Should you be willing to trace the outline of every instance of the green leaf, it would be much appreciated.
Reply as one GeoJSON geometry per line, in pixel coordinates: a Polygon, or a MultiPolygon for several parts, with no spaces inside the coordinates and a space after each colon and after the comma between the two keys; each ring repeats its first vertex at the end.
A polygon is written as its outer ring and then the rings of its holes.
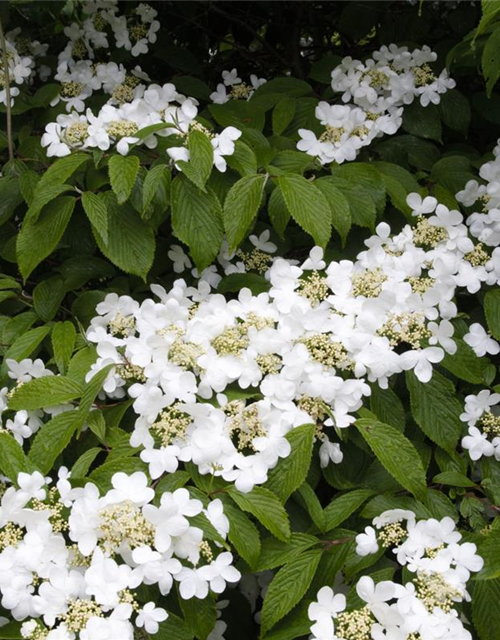
{"type": "Polygon", "coordinates": [[[114,365],[109,364],[95,374],[86,385],[80,403],[79,410],[86,418],[97,396],[101,390],[106,379],[110,371],[114,365]]]}
{"type": "Polygon", "coordinates": [[[363,504],[367,499],[373,495],[373,491],[366,489],[359,489],[344,494],[336,498],[324,509],[325,523],[325,530],[331,530],[336,528],[343,522],[363,504]]]}
{"type": "Polygon", "coordinates": [[[454,451],[462,432],[463,424],[459,417],[462,412],[462,406],[456,396],[456,392],[453,383],[434,370],[431,381],[422,384],[411,370],[406,375],[406,380],[409,391],[412,414],[415,420],[425,434],[445,450],[454,451]]]}
{"type": "Polygon", "coordinates": [[[6,371],[6,359],[13,359],[19,361],[30,356],[50,332],[50,327],[44,326],[42,327],[38,327],[25,332],[17,338],[5,354],[4,361],[2,365],[2,371],[6,371]]]}
{"type": "Polygon", "coordinates": [[[20,189],[20,180],[10,176],[4,176],[0,178],[0,226],[7,222],[13,214],[17,206],[22,203],[23,199],[20,189]]]}
{"type": "Polygon", "coordinates": [[[286,94],[276,105],[273,110],[272,119],[272,127],[274,135],[281,135],[292,121],[295,115],[296,109],[296,100],[286,94]]]}
{"type": "Polygon", "coordinates": [[[424,497],[426,493],[426,478],[421,459],[418,452],[410,441],[394,427],[372,419],[367,418],[356,421],[355,425],[377,458],[387,471],[406,489],[412,493],[419,499],[424,497]]]}
{"type": "Polygon", "coordinates": [[[269,281],[259,274],[249,272],[251,273],[234,273],[224,277],[218,285],[217,290],[220,293],[237,292],[246,287],[250,289],[255,296],[265,291],[269,291],[270,285],[269,281]]]}
{"type": "Polygon", "coordinates": [[[446,354],[440,365],[460,379],[475,384],[482,384],[485,369],[488,363],[487,359],[478,357],[471,348],[462,340],[458,338],[454,338],[455,342],[457,346],[457,350],[455,354],[446,354]]]}
{"type": "Polygon", "coordinates": [[[224,228],[226,233],[230,251],[234,251],[239,245],[245,237],[260,207],[264,190],[267,180],[267,175],[263,174],[246,175],[239,180],[232,186],[227,195],[225,200],[223,212],[224,228]]]}
{"type": "Polygon", "coordinates": [[[304,552],[288,563],[277,572],[266,593],[262,607],[261,618],[262,629],[265,632],[271,628],[300,602],[310,585],[322,554],[321,550],[310,550],[304,552]]]}
{"type": "Polygon", "coordinates": [[[306,424],[293,429],[285,436],[291,446],[291,452],[286,458],[279,460],[277,466],[269,472],[268,479],[266,487],[272,491],[285,503],[290,495],[303,483],[307,476],[311,461],[315,429],[315,425],[311,424],[306,424]]]}
{"type": "Polygon", "coordinates": [[[76,330],[72,322],[68,321],[64,321],[54,325],[51,338],[54,355],[54,359],[60,372],[64,375],[67,369],[74,347],[76,339],[76,330]]]}
{"type": "Polygon", "coordinates": [[[238,508],[227,501],[224,501],[224,513],[229,520],[230,526],[228,536],[229,540],[239,554],[252,569],[255,567],[261,553],[261,543],[259,533],[252,521],[238,508]]]}
{"type": "Polygon", "coordinates": [[[21,623],[15,622],[10,623],[1,627],[0,636],[1,634],[1,640],[19,640],[23,638],[20,630],[21,626],[21,623]]]}
{"type": "Polygon", "coordinates": [[[496,289],[486,292],[484,300],[484,310],[489,331],[491,332],[492,336],[498,340],[500,340],[500,291],[496,289]]]}
{"type": "Polygon", "coordinates": [[[189,134],[188,141],[188,145],[190,156],[189,162],[181,161],[177,163],[180,167],[183,173],[198,187],[204,191],[206,183],[212,170],[214,154],[212,145],[209,138],[202,131],[192,130],[189,134]]]}
{"type": "Polygon", "coordinates": [[[142,196],[143,197],[142,212],[145,213],[151,203],[158,199],[158,194],[162,192],[164,193],[164,200],[168,203],[171,183],[171,172],[166,165],[161,164],[154,167],[148,171],[144,180],[142,196]]]}
{"type": "Polygon", "coordinates": [[[237,505],[244,511],[250,513],[277,538],[284,541],[288,540],[291,534],[288,516],[283,506],[277,496],[267,489],[258,486],[248,493],[243,493],[239,491],[234,487],[228,487],[228,493],[237,505]]]}
{"type": "Polygon", "coordinates": [[[36,266],[52,253],[58,244],[70,220],[75,204],[75,198],[68,196],[62,196],[54,200],[45,206],[36,222],[25,221],[17,238],[16,252],[20,271],[25,281],[36,266]]]}
{"type": "Polygon", "coordinates": [[[34,410],[65,403],[75,399],[81,396],[83,389],[79,383],[69,378],[62,376],[44,376],[46,377],[36,378],[16,388],[15,389],[9,401],[9,408],[15,410],[34,410]]]}
{"type": "Polygon", "coordinates": [[[89,154],[79,154],[75,153],[65,157],[57,159],[43,174],[38,183],[34,194],[34,198],[48,185],[60,184],[65,183],[67,179],[85,163],[89,160],[89,154]]]}
{"type": "Polygon", "coordinates": [[[255,174],[257,171],[257,159],[253,150],[247,144],[240,140],[235,141],[235,151],[231,156],[227,156],[226,159],[228,166],[238,172],[242,176],[255,174]]]}
{"type": "Polygon", "coordinates": [[[33,223],[37,221],[40,213],[47,204],[54,200],[63,193],[74,190],[72,186],[64,184],[54,183],[56,184],[45,184],[41,189],[38,184],[34,194],[33,201],[26,213],[25,220],[33,223]]]}
{"type": "Polygon", "coordinates": [[[377,384],[373,384],[370,399],[370,408],[380,421],[391,425],[403,432],[405,428],[405,411],[402,402],[394,391],[391,388],[383,389],[377,384]]]}
{"type": "Polygon", "coordinates": [[[300,603],[288,614],[283,618],[265,635],[263,640],[293,640],[296,638],[306,638],[310,633],[311,621],[308,615],[308,609],[309,603],[306,599],[300,603]]]}
{"type": "Polygon", "coordinates": [[[82,384],[84,384],[86,375],[97,358],[96,348],[94,345],[88,346],[81,349],[76,352],[71,359],[68,366],[67,376],[72,378],[78,381],[82,384]]]}
{"type": "Polygon", "coordinates": [[[333,179],[337,180],[341,179],[347,183],[351,190],[358,192],[360,188],[375,204],[377,211],[382,212],[384,208],[386,197],[384,183],[381,175],[374,165],[364,162],[353,162],[340,165],[333,165],[331,170],[333,179]]]}
{"type": "Polygon", "coordinates": [[[193,640],[193,634],[184,620],[169,611],[168,617],[166,621],[160,623],[158,632],[154,636],[155,640],[193,640]]]}
{"type": "Polygon", "coordinates": [[[326,531],[325,517],[323,509],[317,495],[310,485],[305,481],[297,490],[294,497],[310,515],[312,520],[318,529],[322,532],[326,531]]]}
{"type": "Polygon", "coordinates": [[[89,428],[96,436],[101,443],[105,443],[106,437],[106,426],[104,418],[102,411],[98,410],[94,410],[89,413],[87,417],[86,422],[89,428]]]}
{"type": "Polygon", "coordinates": [[[475,31],[474,36],[474,42],[478,35],[483,33],[491,22],[497,17],[500,12],[500,6],[496,0],[481,0],[481,7],[482,15],[478,26],[475,31]]]}
{"type": "Polygon", "coordinates": [[[438,110],[436,105],[431,104],[424,108],[418,101],[414,101],[411,105],[405,107],[403,115],[403,129],[410,134],[423,138],[441,141],[442,129],[438,110]]]}
{"type": "Polygon", "coordinates": [[[63,281],[60,276],[55,276],[38,283],[33,291],[33,299],[34,309],[42,320],[46,322],[52,320],[57,313],[61,303],[66,293],[66,289],[63,281]]]}
{"type": "Polygon", "coordinates": [[[33,467],[18,442],[9,433],[0,433],[0,470],[3,474],[14,482],[17,482],[17,477],[20,472],[31,472],[33,467]]]}
{"type": "Polygon", "coordinates": [[[331,210],[331,220],[333,227],[338,233],[344,247],[352,222],[349,201],[341,191],[335,186],[335,182],[328,175],[315,181],[315,185],[322,191],[328,202],[331,210]]]}
{"type": "Polygon", "coordinates": [[[205,193],[182,175],[178,175],[172,183],[172,228],[177,238],[187,245],[198,269],[202,270],[211,264],[217,255],[221,246],[224,234],[221,205],[216,195],[209,188],[205,193]]]}
{"type": "Polygon", "coordinates": [[[100,250],[110,261],[125,272],[145,278],[153,263],[155,248],[155,237],[152,229],[130,205],[119,206],[111,192],[106,192],[107,197],[105,201],[107,205],[108,215],[108,242],[104,244],[99,234],[95,233],[95,238],[100,250]]]}
{"type": "Polygon", "coordinates": [[[496,518],[489,529],[486,539],[479,545],[478,553],[484,560],[484,565],[481,571],[474,576],[475,580],[488,580],[500,578],[500,534],[499,519],[496,518]]]}
{"type": "Polygon", "coordinates": [[[272,191],[272,192],[268,202],[268,211],[271,223],[278,234],[282,239],[284,236],[284,232],[290,219],[290,214],[286,205],[283,194],[279,185],[272,191]]]}
{"type": "Polygon", "coordinates": [[[179,597],[179,601],[185,621],[187,625],[199,640],[206,640],[207,636],[213,631],[217,617],[217,611],[214,599],[210,595],[204,599],[192,598],[188,600],[179,597]]]}
{"type": "Polygon", "coordinates": [[[331,235],[331,212],[330,205],[320,189],[303,177],[295,174],[285,174],[277,179],[284,197],[285,202],[289,212],[296,222],[308,233],[312,236],[316,244],[325,247],[331,235]]]}
{"type": "Polygon", "coordinates": [[[442,94],[438,107],[441,118],[445,125],[451,129],[460,132],[466,136],[468,132],[471,120],[471,110],[469,100],[461,93],[456,89],[451,89],[442,94]]]}
{"type": "Polygon", "coordinates": [[[92,464],[100,453],[102,452],[102,449],[98,447],[94,447],[84,452],[76,461],[73,466],[71,470],[72,477],[77,478],[86,476],[92,464]]]}
{"type": "Polygon", "coordinates": [[[500,608],[498,604],[500,601],[500,578],[495,579],[475,582],[472,594],[472,619],[480,640],[498,640],[498,630],[500,627],[500,608]]]}
{"type": "Polygon", "coordinates": [[[127,201],[131,193],[136,180],[140,165],[140,159],[136,156],[123,156],[116,154],[110,157],[108,166],[109,170],[109,175],[112,189],[116,196],[118,204],[122,204],[127,201]]]}
{"type": "Polygon", "coordinates": [[[93,227],[94,233],[98,234],[104,244],[107,244],[108,240],[108,215],[105,203],[97,194],[87,191],[82,194],[82,203],[85,213],[93,227]]]}
{"type": "Polygon", "coordinates": [[[44,474],[49,472],[58,456],[69,444],[73,436],[83,423],[80,412],[75,410],[71,410],[57,415],[44,425],[39,430],[32,441],[29,453],[29,460],[36,464],[44,474]]]}
{"type": "Polygon", "coordinates": [[[486,81],[486,90],[489,97],[500,76],[500,28],[497,27],[489,37],[485,44],[482,56],[482,67],[483,75],[486,81]]]}
{"type": "Polygon", "coordinates": [[[443,484],[458,487],[472,487],[476,484],[468,478],[463,474],[457,471],[446,471],[435,475],[432,482],[439,484],[443,484]]]}
{"type": "Polygon", "coordinates": [[[262,545],[262,550],[255,570],[259,571],[272,570],[289,562],[297,556],[320,542],[316,537],[305,533],[293,532],[289,542],[285,543],[273,537],[269,537],[263,540],[262,545]]]}

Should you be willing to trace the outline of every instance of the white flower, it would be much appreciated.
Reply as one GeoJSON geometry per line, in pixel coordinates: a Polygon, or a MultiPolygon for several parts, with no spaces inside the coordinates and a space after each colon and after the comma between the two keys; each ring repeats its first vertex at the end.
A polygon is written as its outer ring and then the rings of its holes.
{"type": "Polygon", "coordinates": [[[432,336],[429,339],[429,344],[434,345],[439,344],[448,353],[452,355],[456,353],[457,349],[457,344],[452,338],[454,331],[454,326],[447,320],[442,320],[439,324],[432,322],[428,322],[427,328],[432,332],[432,336]]]}
{"type": "Polygon", "coordinates": [[[236,68],[234,68],[230,71],[224,70],[222,74],[223,81],[225,86],[230,86],[241,83],[242,79],[238,77],[238,73],[236,68]]]}
{"type": "Polygon", "coordinates": [[[406,201],[408,205],[412,210],[412,215],[417,216],[424,214],[433,213],[436,208],[438,203],[437,199],[431,196],[427,196],[423,199],[419,194],[415,193],[411,193],[407,196],[406,201]]]}
{"type": "Polygon", "coordinates": [[[108,503],[117,503],[125,501],[130,501],[138,506],[142,506],[150,502],[154,497],[154,489],[148,487],[148,480],[146,476],[143,472],[136,472],[130,475],[120,472],[113,474],[112,480],[113,490],[108,491],[107,498],[108,503]]]}
{"type": "Polygon", "coordinates": [[[178,457],[180,453],[180,447],[173,445],[166,446],[159,449],[147,448],[141,452],[140,456],[143,461],[149,464],[149,471],[152,479],[155,480],[165,473],[174,473],[178,467],[178,457]]]}
{"type": "Polygon", "coordinates": [[[433,370],[432,363],[439,363],[444,357],[445,353],[440,347],[428,347],[423,349],[408,351],[402,354],[400,358],[401,367],[405,370],[413,370],[420,382],[427,382],[431,379],[433,370]]]}
{"type": "Polygon", "coordinates": [[[500,352],[500,346],[498,342],[489,336],[483,327],[478,323],[472,323],[469,328],[469,332],[464,336],[464,340],[474,351],[478,357],[482,357],[488,354],[495,355],[500,352]]]}
{"type": "Polygon", "coordinates": [[[270,230],[267,229],[261,233],[260,236],[252,235],[248,236],[250,241],[257,249],[266,253],[273,253],[277,251],[277,247],[274,243],[269,241],[270,235],[270,230]]]}
{"type": "Polygon", "coordinates": [[[323,259],[324,255],[323,249],[320,247],[315,247],[310,251],[308,259],[305,260],[301,267],[304,270],[315,270],[320,271],[326,268],[326,264],[323,259]]]}
{"type": "Polygon", "coordinates": [[[377,541],[376,533],[374,528],[368,525],[365,529],[364,533],[358,534],[356,537],[356,553],[361,556],[366,556],[377,552],[379,548],[377,541]]]}
{"type": "Polygon", "coordinates": [[[183,271],[192,267],[192,263],[191,261],[180,245],[171,245],[171,247],[167,254],[170,259],[173,263],[173,268],[176,273],[182,273],[183,271]]]}
{"type": "Polygon", "coordinates": [[[233,558],[231,553],[227,552],[223,552],[217,556],[217,558],[208,565],[198,568],[198,575],[209,582],[211,590],[215,593],[222,593],[226,587],[226,582],[233,583],[237,582],[241,577],[240,573],[232,564],[233,558]]]}
{"type": "Polygon", "coordinates": [[[165,621],[168,617],[167,612],[162,608],[156,607],[155,602],[148,602],[143,608],[139,610],[135,623],[140,628],[144,627],[144,628],[147,633],[154,634],[158,632],[159,628],[159,623],[165,621]]]}
{"type": "Polygon", "coordinates": [[[478,428],[471,426],[468,431],[468,435],[462,439],[462,447],[468,451],[469,455],[472,460],[477,460],[484,456],[489,457],[494,454],[494,446],[488,439],[487,435],[481,432],[478,428]]]}
{"type": "Polygon", "coordinates": [[[21,490],[23,496],[29,499],[35,498],[39,500],[44,500],[46,496],[46,491],[45,489],[46,483],[45,479],[40,472],[36,471],[31,474],[22,472],[18,474],[17,482],[21,490]]]}

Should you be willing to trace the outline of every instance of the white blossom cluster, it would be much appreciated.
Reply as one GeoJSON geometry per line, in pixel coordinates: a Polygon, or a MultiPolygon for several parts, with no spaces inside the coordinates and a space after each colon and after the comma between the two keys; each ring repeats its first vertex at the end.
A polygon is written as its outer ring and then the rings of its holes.
{"type": "MultiPolygon", "coordinates": [[[[142,585],[155,585],[163,597],[170,592],[175,580],[182,598],[205,598],[209,591],[222,594],[227,582],[236,583],[241,575],[232,565],[232,554],[205,539],[202,530],[190,523],[190,518],[200,515],[206,517],[222,538],[226,538],[229,528],[220,500],[213,500],[204,508],[202,502],[192,498],[186,488],[164,493],[153,503],[155,492],[144,473],[116,473],[112,478],[112,488],[102,496],[97,486],[89,482],[82,488],[72,488],[67,469],[61,468],[55,487],[38,472],[18,474],[18,488],[4,486],[0,506],[0,590],[2,607],[9,611],[14,620],[23,622],[21,629],[22,637],[34,640],[133,640],[135,628],[143,628],[149,634],[155,634],[169,614],[152,602],[139,604],[136,590],[142,585]]],[[[0,626],[9,620],[0,619],[0,626]]]]}
{"type": "Polygon", "coordinates": [[[64,28],[64,33],[68,38],[68,43],[58,57],[58,64],[55,78],[60,84],[60,93],[51,101],[51,107],[63,101],[69,114],[74,111],[83,112],[85,108],[85,101],[96,91],[101,90],[110,97],[108,103],[116,105],[130,102],[142,96],[146,88],[143,82],[150,82],[150,78],[137,66],[129,72],[123,64],[109,61],[110,52],[115,49],[123,48],[128,51],[135,57],[148,52],[148,45],[155,42],[160,24],[156,19],[158,12],[149,5],[141,2],[129,15],[119,15],[118,0],[94,0],[82,4],[81,11],[81,19],[64,28]],[[110,43],[111,35],[115,41],[110,43]]]}
{"type": "Polygon", "coordinates": [[[59,63],[66,62],[72,64],[79,60],[86,59],[95,60],[103,51],[123,48],[130,52],[133,57],[148,53],[149,45],[156,42],[160,23],[156,19],[158,12],[149,4],[141,3],[131,11],[122,16],[119,12],[118,0],[89,0],[83,3],[81,18],[64,29],[64,34],[68,39],[68,43],[59,56],[59,63]]]}
{"type": "Polygon", "coordinates": [[[218,84],[216,91],[210,95],[210,99],[217,104],[223,104],[232,99],[239,100],[249,100],[256,89],[267,81],[265,78],[259,78],[254,74],[250,74],[250,83],[246,83],[238,75],[237,69],[234,67],[231,71],[225,70],[221,73],[223,82],[218,84]]]}
{"type": "Polygon", "coordinates": [[[496,408],[500,403],[500,394],[484,389],[476,395],[468,395],[465,399],[464,413],[460,416],[462,421],[466,422],[469,428],[468,433],[462,440],[462,447],[467,450],[471,459],[475,461],[484,456],[489,457],[493,456],[500,461],[500,416],[496,408]]]}
{"type": "MultiPolygon", "coordinates": [[[[58,414],[73,408],[73,404],[57,405],[37,410],[21,410],[13,412],[9,409],[8,404],[11,390],[6,386],[0,389],[0,416],[2,416],[0,432],[9,432],[21,446],[24,440],[29,438],[40,429],[45,422],[58,414]]],[[[41,359],[34,360],[27,358],[18,362],[12,359],[6,359],[8,370],[8,375],[14,382],[17,387],[36,378],[54,375],[52,371],[46,367],[41,359]]]]}
{"type": "Polygon", "coordinates": [[[498,144],[493,150],[494,159],[482,165],[478,174],[482,180],[481,184],[475,180],[468,181],[464,189],[457,194],[456,199],[467,207],[476,207],[479,203],[481,211],[474,211],[467,219],[471,235],[487,246],[494,247],[500,245],[500,145],[498,144]]]}
{"type": "Polygon", "coordinates": [[[411,52],[406,48],[392,44],[383,47],[363,62],[347,57],[332,72],[332,87],[335,92],[342,92],[342,100],[345,104],[330,104],[324,101],[318,104],[315,114],[324,130],[318,138],[312,130],[299,129],[300,138],[297,148],[319,159],[322,164],[337,163],[354,160],[361,148],[372,143],[374,139],[384,134],[393,135],[402,124],[403,107],[418,98],[422,106],[439,103],[441,94],[454,87],[455,83],[444,69],[437,78],[429,65],[437,59],[437,55],[426,46],[411,52]]]}
{"type": "Polygon", "coordinates": [[[123,64],[108,60],[100,62],[95,57],[108,52],[110,33],[114,35],[116,47],[128,49],[134,57],[148,52],[148,43],[154,43],[160,24],[156,19],[157,11],[143,2],[129,15],[119,15],[117,0],[95,0],[84,4],[82,21],[65,28],[64,33],[70,40],[59,56],[55,80],[60,82],[60,92],[51,102],[52,107],[64,101],[67,113],[58,115],[55,121],[48,124],[42,137],[42,146],[47,148],[48,157],[64,157],[73,151],[95,149],[106,151],[113,147],[122,155],[127,155],[132,145],[143,144],[150,149],[158,147],[158,137],[173,137],[167,152],[173,162],[189,161],[188,134],[193,128],[203,132],[210,140],[214,154],[213,164],[220,171],[226,171],[225,157],[234,154],[234,143],[242,134],[236,127],[227,127],[220,133],[212,132],[196,120],[198,112],[198,100],[181,95],[173,84],[152,84],[148,75],[138,66],[129,71],[123,64]],[[97,90],[110,97],[97,114],[85,106],[87,101],[97,90]],[[145,136],[138,132],[152,126],[145,136]]]}
{"type": "Polygon", "coordinates": [[[413,511],[395,509],[383,513],[373,520],[373,525],[356,537],[356,553],[361,556],[376,553],[380,547],[391,549],[398,564],[416,577],[403,583],[387,580],[375,584],[371,577],[365,575],[357,582],[356,591],[364,606],[346,611],[346,597],[341,593],[336,593],[328,585],[319,590],[316,602],[309,606],[309,617],[313,624],[311,630],[313,640],[419,640],[472,640],[472,635],[464,626],[455,604],[470,600],[466,586],[472,572],[478,572],[483,566],[483,559],[476,554],[476,545],[468,542],[460,543],[461,537],[452,518],[417,520],[413,511]]]}
{"type": "MultiPolygon", "coordinates": [[[[270,284],[270,292],[254,295],[244,288],[233,301],[216,292],[220,278],[214,266],[202,273],[196,286],[189,286],[184,279],[177,279],[169,292],[157,284],[151,287],[158,300],[148,299],[140,304],[127,296],[108,295],[97,307],[98,316],[92,320],[86,339],[97,345],[98,358],[88,376],[88,380],[105,366],[112,365],[103,390],[111,398],[132,397],[137,418],[130,444],[145,447],[141,454],[154,478],[176,469],[180,461],[192,461],[203,474],[212,473],[234,483],[242,492],[266,481],[268,471],[291,450],[285,435],[294,427],[311,422],[316,423],[322,465],[343,460],[339,442],[331,441],[324,427],[348,428],[370,390],[367,381],[387,387],[390,376],[411,369],[422,383],[431,380],[433,365],[457,351],[452,321],[459,313],[454,297],[461,287],[476,293],[483,283],[494,285],[500,280],[500,248],[489,252],[470,238],[462,214],[439,204],[435,198],[410,194],[407,199],[417,221],[393,236],[387,223],[381,223],[354,262],[347,260],[326,264],[321,248],[315,247],[303,263],[270,256],[275,247],[269,240],[269,232],[251,239],[255,249],[230,256],[223,250],[218,259],[226,274],[254,269],[264,273],[270,284]]],[[[498,352],[499,345],[475,322],[464,338],[479,356],[498,352]]],[[[178,273],[191,264],[178,245],[169,252],[178,273]]]]}
{"type": "MultiPolygon", "coordinates": [[[[5,69],[3,55],[0,55],[0,104],[7,105],[7,95],[6,86],[9,85],[11,101],[11,107],[14,103],[14,98],[21,94],[18,86],[29,83],[33,78],[36,72],[36,58],[44,56],[48,48],[48,44],[42,44],[38,41],[20,37],[21,28],[16,28],[6,34],[5,42],[7,54],[7,69],[5,69]]],[[[44,80],[49,76],[50,69],[42,65],[38,70],[40,77],[44,80]]]]}
{"type": "Polygon", "coordinates": [[[123,155],[128,153],[132,145],[143,144],[152,149],[158,145],[158,136],[165,137],[173,136],[175,141],[167,150],[167,154],[174,162],[190,160],[189,150],[186,146],[189,132],[194,129],[201,131],[209,138],[213,149],[213,163],[218,170],[224,172],[227,167],[225,157],[233,154],[235,149],[234,142],[242,135],[239,130],[231,126],[227,127],[220,133],[213,133],[196,121],[198,110],[196,100],[180,95],[173,84],[168,83],[162,86],[152,84],[144,89],[142,97],[138,97],[119,106],[108,103],[103,106],[96,116],[89,108],[85,115],[74,112],[68,115],[62,114],[57,117],[56,121],[48,124],[41,140],[42,146],[47,148],[47,155],[60,157],[68,155],[74,150],[99,149],[104,152],[115,145],[117,152],[123,155]],[[144,136],[138,133],[149,127],[153,127],[144,136]]]}

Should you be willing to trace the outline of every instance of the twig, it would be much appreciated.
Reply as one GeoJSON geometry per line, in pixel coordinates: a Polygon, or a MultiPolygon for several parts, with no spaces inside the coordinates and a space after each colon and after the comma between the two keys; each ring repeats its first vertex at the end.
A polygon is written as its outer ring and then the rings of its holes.
{"type": "Polygon", "coordinates": [[[2,58],[3,60],[5,89],[6,95],[6,105],[7,139],[9,158],[11,162],[14,158],[12,135],[11,101],[10,80],[6,42],[3,30],[3,26],[0,17],[0,44],[2,52],[2,58]]]}

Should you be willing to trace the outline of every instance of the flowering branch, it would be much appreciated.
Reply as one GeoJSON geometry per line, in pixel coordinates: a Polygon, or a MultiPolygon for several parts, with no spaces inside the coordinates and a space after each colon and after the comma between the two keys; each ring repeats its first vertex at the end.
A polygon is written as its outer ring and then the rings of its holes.
{"type": "Polygon", "coordinates": [[[12,135],[11,101],[10,82],[10,78],[8,64],[7,48],[1,18],[0,19],[0,44],[2,52],[2,60],[4,69],[5,79],[6,104],[7,142],[8,146],[9,160],[13,160],[14,158],[12,135]]]}

